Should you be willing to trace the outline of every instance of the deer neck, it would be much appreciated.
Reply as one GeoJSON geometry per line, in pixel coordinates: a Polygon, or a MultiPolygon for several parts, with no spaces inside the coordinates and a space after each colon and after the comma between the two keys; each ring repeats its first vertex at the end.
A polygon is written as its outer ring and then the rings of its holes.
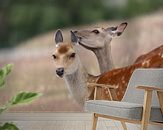
{"type": "Polygon", "coordinates": [[[105,42],[104,47],[100,48],[97,48],[92,50],[95,54],[97,58],[99,64],[100,72],[103,73],[108,71],[114,68],[112,57],[111,52],[111,47],[110,43],[108,43],[110,44],[106,43],[105,42]]]}
{"type": "Polygon", "coordinates": [[[68,89],[75,100],[82,106],[84,106],[84,103],[87,96],[87,80],[89,77],[88,73],[86,71],[81,64],[82,63],[80,63],[77,69],[71,74],[69,74],[64,77],[66,81],[68,89]]]}

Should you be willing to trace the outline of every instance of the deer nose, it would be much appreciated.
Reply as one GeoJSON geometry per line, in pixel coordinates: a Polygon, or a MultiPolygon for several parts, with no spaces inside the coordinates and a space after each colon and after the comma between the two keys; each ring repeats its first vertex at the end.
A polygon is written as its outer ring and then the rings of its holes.
{"type": "Polygon", "coordinates": [[[59,68],[56,70],[56,74],[60,77],[63,77],[64,72],[64,68],[59,68]]]}

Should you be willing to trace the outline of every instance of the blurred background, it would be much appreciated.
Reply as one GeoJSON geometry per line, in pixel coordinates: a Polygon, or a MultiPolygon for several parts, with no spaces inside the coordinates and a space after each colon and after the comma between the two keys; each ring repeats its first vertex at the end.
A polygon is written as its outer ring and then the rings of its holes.
{"type": "MultiPolygon", "coordinates": [[[[114,39],[111,44],[112,50],[113,60],[116,67],[121,67],[129,65],[140,55],[146,53],[155,48],[163,44],[163,0],[81,0],[45,0],[0,0],[0,67],[1,67],[8,63],[14,63],[14,68],[12,72],[8,77],[6,87],[0,91],[0,104],[2,104],[19,91],[31,91],[42,92],[43,96],[36,101],[29,105],[14,108],[10,111],[38,111],[71,112],[82,111],[82,109],[69,94],[66,88],[64,80],[56,77],[53,65],[52,54],[54,47],[53,37],[55,30],[59,28],[63,30],[64,33],[69,35],[69,31],[72,30],[85,29],[91,27],[101,27],[116,26],[125,21],[128,21],[128,27],[121,36],[114,39]]],[[[90,52],[81,47],[80,48],[80,54],[82,62],[90,74],[95,74],[95,75],[99,74],[99,68],[95,56],[90,52]],[[87,54],[87,59],[83,58],[87,54]],[[90,57],[92,61],[90,65],[90,57]]]]}

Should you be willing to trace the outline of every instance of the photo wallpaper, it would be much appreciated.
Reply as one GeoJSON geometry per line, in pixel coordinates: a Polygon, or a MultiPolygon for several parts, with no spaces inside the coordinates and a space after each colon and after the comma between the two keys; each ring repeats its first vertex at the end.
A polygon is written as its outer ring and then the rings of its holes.
{"type": "Polygon", "coordinates": [[[121,0],[117,1],[113,0],[71,0],[67,1],[63,0],[14,0],[0,0],[0,68],[2,68],[7,64],[13,64],[12,70],[5,79],[5,86],[0,89],[0,106],[1,106],[19,92],[33,92],[41,94],[33,102],[13,107],[8,111],[17,112],[84,112],[84,101],[87,100],[99,99],[105,99],[109,100],[112,98],[118,100],[122,99],[126,89],[130,77],[133,71],[137,68],[163,68],[163,0],[131,0],[121,0]],[[110,92],[115,95],[112,97],[109,96],[110,90],[108,90],[107,85],[117,89],[110,92]],[[97,95],[94,95],[96,83],[101,85],[97,90],[97,95]],[[106,84],[105,88],[102,84],[106,84]]]}

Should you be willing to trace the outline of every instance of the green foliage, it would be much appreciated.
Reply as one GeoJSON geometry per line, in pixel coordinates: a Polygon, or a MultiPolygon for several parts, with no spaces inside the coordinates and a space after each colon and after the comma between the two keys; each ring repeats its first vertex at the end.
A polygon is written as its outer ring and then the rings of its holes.
{"type": "Polygon", "coordinates": [[[13,98],[2,107],[0,109],[0,114],[13,106],[18,105],[26,104],[31,102],[38,98],[38,97],[42,95],[40,93],[30,92],[21,92],[17,94],[15,95],[17,96],[11,97],[13,98]]]}
{"type": "MultiPolygon", "coordinates": [[[[17,94],[8,101],[4,106],[0,107],[0,114],[5,111],[14,106],[19,105],[25,104],[29,103],[33,101],[40,96],[42,95],[40,93],[30,92],[21,92],[17,94]]],[[[5,83],[6,76],[10,73],[13,67],[13,65],[12,64],[8,64],[1,69],[0,70],[0,87],[2,87],[5,83]]],[[[14,124],[10,123],[6,123],[2,126],[0,126],[0,130],[19,130],[14,124]]]]}
{"type": "Polygon", "coordinates": [[[0,126],[0,130],[20,130],[12,123],[6,123],[2,126],[0,126]]]}
{"type": "Polygon", "coordinates": [[[92,23],[101,20],[107,20],[125,18],[129,18],[149,12],[163,7],[163,0],[122,0],[119,2],[126,2],[124,6],[117,6],[113,4],[119,1],[109,0],[67,0],[69,1],[63,0],[24,0],[0,0],[0,47],[11,47],[16,45],[22,41],[26,39],[34,36],[41,33],[55,29],[60,28],[76,25],[92,23]]]}
{"type": "Polygon", "coordinates": [[[1,107],[0,108],[0,114],[6,110],[8,108],[6,106],[8,105],[1,107]]]}
{"type": "Polygon", "coordinates": [[[9,64],[7,65],[1,69],[0,70],[0,88],[2,88],[4,86],[6,77],[11,71],[13,67],[13,65],[11,64],[9,64]]]}
{"type": "Polygon", "coordinates": [[[30,103],[31,102],[40,96],[42,95],[40,93],[28,92],[21,92],[19,93],[10,100],[9,103],[12,105],[17,105],[26,103],[30,103]]]}

